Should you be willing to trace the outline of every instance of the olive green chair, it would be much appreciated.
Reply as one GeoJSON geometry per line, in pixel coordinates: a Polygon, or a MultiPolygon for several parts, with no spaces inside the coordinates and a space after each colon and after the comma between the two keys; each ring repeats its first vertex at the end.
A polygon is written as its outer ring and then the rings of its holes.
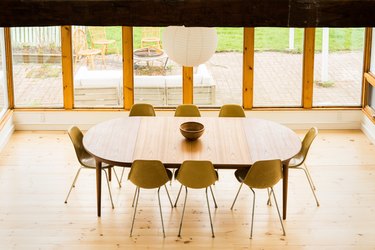
{"type": "Polygon", "coordinates": [[[156,116],[154,108],[151,104],[141,103],[137,103],[132,106],[130,112],[129,111],[129,116],[156,116]]]}
{"type": "Polygon", "coordinates": [[[163,235],[165,238],[165,233],[163,219],[161,204],[160,199],[160,187],[164,186],[166,190],[170,203],[170,204],[173,209],[173,205],[167,188],[165,184],[172,179],[172,172],[164,167],[163,163],[157,160],[135,160],[132,165],[129,173],[128,178],[136,187],[136,201],[135,205],[134,212],[130,234],[132,236],[133,229],[137,208],[140,191],[141,188],[146,189],[153,189],[158,188],[158,199],[161,219],[162,225],[163,235]]]}
{"type": "MultiPolygon", "coordinates": [[[[178,237],[181,237],[181,232],[184,214],[187,200],[188,188],[199,189],[205,188],[206,199],[208,208],[209,215],[212,234],[212,237],[215,237],[213,227],[207,191],[208,187],[211,187],[218,179],[217,173],[214,168],[212,163],[209,161],[195,161],[189,160],[191,161],[184,161],[178,171],[175,172],[175,177],[185,188],[186,193],[183,208],[178,237]]],[[[181,186],[179,194],[180,194],[182,186],[181,186]]],[[[175,207],[178,199],[177,197],[175,207]]],[[[211,194],[213,194],[211,188],[211,194]]]]}
{"type": "MultiPolygon", "coordinates": [[[[81,170],[84,169],[91,169],[95,170],[96,169],[96,165],[94,157],[92,156],[85,150],[82,142],[83,138],[83,134],[79,128],[75,126],[73,126],[69,128],[68,133],[71,140],[73,144],[78,160],[81,165],[76,174],[65,201],[66,204],[73,187],[75,187],[75,185],[81,170]]],[[[110,188],[109,181],[106,170],[106,168],[109,172],[113,167],[112,165],[108,165],[103,163],[102,165],[102,169],[105,174],[106,179],[112,206],[113,209],[115,207],[114,206],[110,188]]],[[[120,187],[121,187],[121,183],[114,169],[113,169],[117,180],[120,187]]]]}
{"type": "Polygon", "coordinates": [[[201,117],[200,111],[199,110],[197,106],[193,104],[182,104],[177,107],[175,111],[175,117],[201,117]]]}
{"type": "Polygon", "coordinates": [[[246,184],[250,188],[254,195],[253,200],[251,225],[250,240],[252,237],[253,231],[253,227],[255,204],[255,193],[254,189],[266,189],[270,188],[270,195],[273,195],[282,228],[284,237],[285,236],[285,232],[279,209],[273,187],[276,183],[277,184],[282,177],[282,164],[281,160],[277,159],[278,160],[272,160],[258,161],[253,164],[250,169],[246,168],[235,170],[235,177],[241,184],[233,202],[231,209],[233,208],[243,184],[246,184]]]}
{"type": "Polygon", "coordinates": [[[235,104],[226,104],[222,106],[219,113],[219,117],[246,117],[245,113],[242,107],[242,106],[235,104]]]}
{"type": "Polygon", "coordinates": [[[310,187],[315,198],[317,206],[321,206],[318,200],[315,192],[316,188],[313,182],[312,178],[305,162],[308,152],[312,143],[316,137],[318,133],[318,129],[316,127],[312,127],[306,134],[302,142],[302,146],[300,152],[294,157],[293,157],[289,163],[289,169],[298,169],[303,170],[305,174],[310,185],[310,187]]]}

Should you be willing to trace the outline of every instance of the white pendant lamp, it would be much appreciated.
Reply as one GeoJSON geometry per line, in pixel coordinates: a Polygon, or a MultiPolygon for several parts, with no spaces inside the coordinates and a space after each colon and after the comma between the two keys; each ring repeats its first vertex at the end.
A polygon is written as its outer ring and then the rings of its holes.
{"type": "Polygon", "coordinates": [[[216,28],[200,27],[169,26],[164,30],[162,38],[163,40],[163,48],[167,54],[170,59],[183,66],[190,67],[197,66],[208,61],[215,52],[217,45],[218,40],[217,35],[216,28]]]}

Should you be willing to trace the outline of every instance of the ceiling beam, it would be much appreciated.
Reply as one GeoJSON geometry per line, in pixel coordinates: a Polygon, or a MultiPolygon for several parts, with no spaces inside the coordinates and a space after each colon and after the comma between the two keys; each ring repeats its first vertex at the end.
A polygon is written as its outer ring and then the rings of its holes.
{"type": "Polygon", "coordinates": [[[375,0],[369,0],[100,0],[1,0],[0,5],[0,27],[35,26],[62,25],[97,25],[110,26],[114,25],[125,26],[165,26],[174,25],[220,27],[359,27],[375,27],[375,0]]]}

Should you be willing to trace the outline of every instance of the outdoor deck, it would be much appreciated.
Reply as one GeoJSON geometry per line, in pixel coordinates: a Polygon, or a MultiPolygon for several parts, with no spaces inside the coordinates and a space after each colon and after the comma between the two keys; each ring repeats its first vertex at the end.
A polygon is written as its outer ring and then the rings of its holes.
{"type": "MultiPolygon", "coordinates": [[[[254,66],[254,107],[297,107],[301,106],[302,80],[302,54],[297,54],[274,52],[256,52],[254,66]]],[[[14,62],[15,103],[17,107],[63,107],[61,64],[41,63],[20,63],[14,62]]],[[[361,52],[338,52],[329,54],[329,79],[334,82],[334,86],[326,87],[314,85],[314,106],[359,106],[361,98],[362,56],[361,52]]],[[[216,53],[206,65],[215,82],[216,99],[212,106],[218,106],[225,103],[242,103],[242,53],[234,52],[216,53]]],[[[106,59],[106,65],[104,69],[99,56],[95,61],[96,70],[122,69],[121,61],[118,56],[108,55],[106,59]]],[[[321,57],[318,53],[315,58],[316,80],[320,80],[321,57]]],[[[86,63],[83,59],[75,70],[86,63]]],[[[159,98],[160,93],[155,90],[155,99],[159,98]]],[[[155,106],[165,105],[161,102],[155,106]]],[[[167,65],[172,65],[171,59],[167,65]]]]}

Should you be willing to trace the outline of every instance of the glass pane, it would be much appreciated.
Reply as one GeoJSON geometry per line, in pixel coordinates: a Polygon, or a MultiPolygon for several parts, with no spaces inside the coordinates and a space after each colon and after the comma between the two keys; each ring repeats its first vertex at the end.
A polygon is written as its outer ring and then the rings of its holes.
{"type": "Polygon", "coordinates": [[[361,102],[362,82],[363,59],[364,39],[364,28],[321,28],[316,29],[315,50],[314,77],[313,106],[360,106],[361,102]]]}
{"type": "Polygon", "coordinates": [[[73,61],[74,75],[74,107],[105,107],[114,108],[123,107],[122,74],[123,76],[122,65],[122,32],[121,27],[93,26],[88,27],[84,26],[74,26],[72,32],[73,61]]]}
{"type": "Polygon", "coordinates": [[[0,27],[0,117],[4,114],[8,107],[7,98],[6,72],[5,70],[6,68],[5,49],[4,34],[4,29],[0,27]]]}
{"type": "Polygon", "coordinates": [[[11,28],[11,37],[13,60],[13,71],[14,87],[15,107],[63,107],[63,93],[62,76],[61,53],[61,36],[60,27],[50,26],[52,27],[27,27],[11,28]]]}
{"type": "Polygon", "coordinates": [[[194,68],[194,74],[193,78],[194,84],[194,103],[200,106],[220,106],[229,103],[233,103],[242,105],[242,91],[243,53],[243,28],[224,28],[216,28],[218,36],[218,45],[215,53],[209,61],[194,68]]]}
{"type": "Polygon", "coordinates": [[[303,54],[303,29],[291,28],[256,28],[255,33],[254,75],[254,107],[300,107],[302,95],[302,76],[303,54]]]}
{"type": "Polygon", "coordinates": [[[373,36],[372,37],[372,42],[371,46],[372,50],[371,54],[370,71],[371,72],[374,74],[375,74],[375,28],[373,28],[372,31],[373,36]]]}
{"type": "Polygon", "coordinates": [[[134,52],[133,56],[134,62],[134,103],[148,103],[158,107],[169,106],[175,106],[181,103],[182,95],[182,67],[170,60],[162,48],[162,44],[161,40],[163,28],[159,27],[133,27],[133,44],[134,52]]]}

